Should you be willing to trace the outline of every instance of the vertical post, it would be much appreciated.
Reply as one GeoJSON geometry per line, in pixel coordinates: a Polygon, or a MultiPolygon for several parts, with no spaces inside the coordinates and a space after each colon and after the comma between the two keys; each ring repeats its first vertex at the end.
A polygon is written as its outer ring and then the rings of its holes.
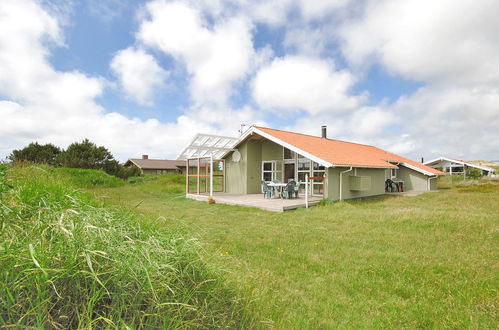
{"type": "Polygon", "coordinates": [[[214,155],[210,154],[210,197],[214,196],[213,195],[213,156],[214,155]]]}
{"type": "Polygon", "coordinates": [[[225,160],[221,160],[222,162],[222,167],[223,165],[222,172],[222,179],[223,181],[222,192],[224,192],[225,194],[226,190],[226,165],[225,160]]]}
{"type": "Polygon", "coordinates": [[[309,179],[308,174],[305,174],[305,207],[308,208],[308,192],[309,188],[308,190],[309,179]]]}
{"type": "Polygon", "coordinates": [[[186,161],[186,194],[190,193],[189,192],[189,158],[187,158],[186,161]]]}
{"type": "Polygon", "coordinates": [[[197,158],[197,195],[200,195],[200,158],[197,158]]]}

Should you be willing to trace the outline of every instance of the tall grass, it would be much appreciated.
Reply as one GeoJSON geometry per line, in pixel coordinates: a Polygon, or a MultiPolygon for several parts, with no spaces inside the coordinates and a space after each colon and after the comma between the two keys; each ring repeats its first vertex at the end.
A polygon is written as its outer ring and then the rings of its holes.
{"type": "Polygon", "coordinates": [[[53,171],[55,175],[62,177],[67,181],[74,185],[78,187],[85,188],[98,187],[96,186],[105,187],[117,187],[125,185],[125,181],[115,176],[110,175],[101,170],[86,169],[72,168],[45,168],[50,171],[53,171]]]}
{"type": "Polygon", "coordinates": [[[138,225],[135,216],[124,211],[101,208],[87,195],[73,188],[69,179],[65,181],[48,169],[36,167],[8,168],[2,166],[0,173],[0,324],[8,327],[65,328],[163,328],[212,327],[231,328],[244,327],[249,322],[242,303],[225,281],[223,271],[203,260],[204,252],[196,240],[185,238],[175,230],[156,227],[153,231],[138,225]]]}

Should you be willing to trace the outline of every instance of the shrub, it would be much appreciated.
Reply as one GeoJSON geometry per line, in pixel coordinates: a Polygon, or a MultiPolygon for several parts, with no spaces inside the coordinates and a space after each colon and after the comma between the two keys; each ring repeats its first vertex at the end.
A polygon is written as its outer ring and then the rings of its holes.
{"type": "Polygon", "coordinates": [[[467,171],[467,177],[471,179],[480,179],[482,176],[482,171],[480,169],[474,168],[469,168],[467,171]]]}
{"type": "Polygon", "coordinates": [[[13,150],[11,154],[7,158],[14,162],[29,162],[34,163],[56,165],[56,157],[62,152],[59,148],[51,144],[40,145],[36,142],[30,144],[22,149],[17,150],[13,150]]]}

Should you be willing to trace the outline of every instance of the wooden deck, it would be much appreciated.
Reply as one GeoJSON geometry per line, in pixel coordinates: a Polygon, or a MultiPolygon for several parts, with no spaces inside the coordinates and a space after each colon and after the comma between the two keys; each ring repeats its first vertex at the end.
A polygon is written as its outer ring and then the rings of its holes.
{"type": "MultiPolygon", "coordinates": [[[[280,212],[291,210],[298,208],[305,207],[305,200],[303,197],[290,199],[283,199],[279,198],[265,199],[263,194],[238,194],[214,193],[213,197],[216,203],[223,204],[253,207],[269,211],[280,212]]],[[[208,199],[208,195],[203,195],[187,194],[185,197],[201,201],[205,201],[208,199]]],[[[316,197],[309,197],[309,206],[317,205],[320,202],[320,198],[316,197]]]]}

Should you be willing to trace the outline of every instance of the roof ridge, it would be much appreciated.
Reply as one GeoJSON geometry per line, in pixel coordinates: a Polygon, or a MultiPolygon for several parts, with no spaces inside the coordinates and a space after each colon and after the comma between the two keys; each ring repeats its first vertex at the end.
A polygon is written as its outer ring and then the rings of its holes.
{"type": "MultiPolygon", "coordinates": [[[[324,138],[318,136],[302,133],[277,129],[260,126],[254,126],[252,127],[258,128],[262,128],[270,130],[278,131],[282,132],[289,133],[311,137],[319,139],[324,139],[324,138]]],[[[360,143],[353,142],[336,139],[326,138],[325,137],[326,140],[335,141],[345,143],[358,145],[370,147],[379,149],[378,147],[371,145],[360,143]]]]}

